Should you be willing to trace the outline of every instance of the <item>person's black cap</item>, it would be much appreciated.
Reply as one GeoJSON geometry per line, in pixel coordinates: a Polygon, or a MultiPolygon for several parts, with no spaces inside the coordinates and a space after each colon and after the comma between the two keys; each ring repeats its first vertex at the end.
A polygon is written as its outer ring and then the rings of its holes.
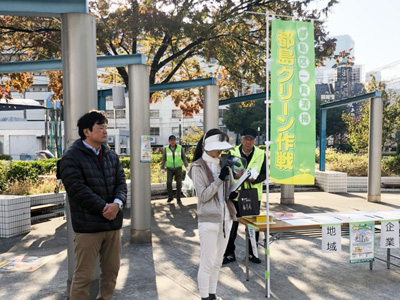
{"type": "Polygon", "coordinates": [[[174,135],[170,135],[169,138],[169,140],[176,140],[176,136],[174,135]]]}
{"type": "Polygon", "coordinates": [[[245,129],[244,129],[242,133],[242,137],[246,137],[246,136],[250,137],[254,139],[257,137],[257,131],[251,128],[247,128],[245,129]]]}

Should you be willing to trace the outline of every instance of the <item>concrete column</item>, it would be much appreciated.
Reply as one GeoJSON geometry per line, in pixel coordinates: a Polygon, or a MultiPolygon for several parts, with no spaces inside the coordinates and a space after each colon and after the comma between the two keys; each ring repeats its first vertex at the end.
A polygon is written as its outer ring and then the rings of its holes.
{"type": "Polygon", "coordinates": [[[4,134],[3,147],[3,153],[9,155],[11,155],[10,146],[10,135],[8,134],[4,134]]]}
{"type": "Polygon", "coordinates": [[[97,109],[97,74],[96,51],[96,43],[95,20],[93,16],[87,14],[77,13],[62,14],[62,55],[63,77],[64,107],[64,121],[66,133],[66,148],[68,148],[78,136],[77,120],[85,113],[92,109],[97,109]]]}
{"type": "Polygon", "coordinates": [[[115,136],[115,151],[118,155],[119,154],[121,153],[120,148],[120,132],[117,128],[115,136]]]}
{"type": "Polygon", "coordinates": [[[289,205],[294,204],[294,185],[290,185],[282,184],[281,187],[281,195],[280,204],[289,205]]]}
{"type": "MultiPolygon", "coordinates": [[[[77,13],[67,13],[61,15],[62,27],[62,55],[64,106],[65,150],[79,137],[77,125],[77,120],[85,113],[92,109],[97,109],[97,78],[95,18],[89,14],[77,13]]],[[[67,205],[66,213],[67,211],[68,259],[68,271],[67,290],[69,294],[73,274],[75,266],[75,259],[73,243],[73,232],[68,201],[66,201],[67,205]]],[[[99,277],[98,267],[91,288],[91,299],[95,298],[98,291],[99,277]]]]}
{"type": "Polygon", "coordinates": [[[146,162],[141,162],[141,136],[150,134],[149,98],[150,94],[149,81],[149,73],[148,66],[144,65],[129,65],[128,69],[129,73],[129,102],[130,100],[129,111],[130,144],[131,196],[131,242],[136,243],[146,243],[151,242],[151,193],[150,170],[150,163],[146,162]]]}
{"type": "Polygon", "coordinates": [[[203,108],[204,114],[204,129],[203,127],[204,134],[209,130],[213,128],[218,128],[219,106],[219,87],[216,85],[208,85],[204,87],[204,104],[203,108]]]}
{"type": "Polygon", "coordinates": [[[369,155],[368,178],[368,196],[367,198],[369,202],[381,202],[381,162],[382,140],[382,129],[383,107],[383,102],[382,98],[371,98],[370,103],[369,133],[369,155]]]}

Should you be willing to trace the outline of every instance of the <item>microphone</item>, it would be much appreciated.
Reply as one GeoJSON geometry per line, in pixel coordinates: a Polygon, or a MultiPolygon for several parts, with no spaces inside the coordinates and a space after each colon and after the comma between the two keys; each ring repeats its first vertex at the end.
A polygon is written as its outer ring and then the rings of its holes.
{"type": "Polygon", "coordinates": [[[237,157],[233,156],[230,156],[229,158],[228,156],[227,163],[230,166],[235,166],[240,167],[241,165],[241,164],[237,157]]]}
{"type": "Polygon", "coordinates": [[[245,158],[235,156],[228,154],[222,154],[221,157],[222,163],[222,167],[226,166],[230,167],[235,174],[239,174],[243,172],[246,168],[247,164],[247,162],[245,158]]]}

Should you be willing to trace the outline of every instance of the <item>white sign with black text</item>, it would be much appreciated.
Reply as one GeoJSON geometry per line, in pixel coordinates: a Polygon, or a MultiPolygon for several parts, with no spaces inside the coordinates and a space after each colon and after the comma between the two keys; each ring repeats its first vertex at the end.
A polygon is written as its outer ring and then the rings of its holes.
{"type": "Polygon", "coordinates": [[[336,253],[341,252],[341,225],[323,225],[322,228],[322,252],[325,253],[336,253]]]}

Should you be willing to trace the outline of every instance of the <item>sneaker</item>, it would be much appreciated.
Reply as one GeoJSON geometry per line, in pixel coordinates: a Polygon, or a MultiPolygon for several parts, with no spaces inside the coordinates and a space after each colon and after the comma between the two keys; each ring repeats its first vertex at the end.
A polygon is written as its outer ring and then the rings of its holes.
{"type": "Polygon", "coordinates": [[[178,205],[182,205],[182,201],[179,199],[178,198],[177,203],[178,205]]]}
{"type": "Polygon", "coordinates": [[[261,263],[261,260],[255,256],[251,255],[249,255],[249,259],[252,263],[259,264],[261,263]]]}
{"type": "Polygon", "coordinates": [[[216,295],[213,299],[211,296],[207,299],[212,300],[223,300],[221,297],[217,296],[216,295]]]}
{"type": "Polygon", "coordinates": [[[228,263],[236,261],[236,259],[235,255],[226,255],[228,256],[224,256],[224,258],[222,264],[228,264],[228,263]]]}
{"type": "Polygon", "coordinates": [[[168,198],[167,203],[171,203],[173,200],[173,198],[168,198]]]}

